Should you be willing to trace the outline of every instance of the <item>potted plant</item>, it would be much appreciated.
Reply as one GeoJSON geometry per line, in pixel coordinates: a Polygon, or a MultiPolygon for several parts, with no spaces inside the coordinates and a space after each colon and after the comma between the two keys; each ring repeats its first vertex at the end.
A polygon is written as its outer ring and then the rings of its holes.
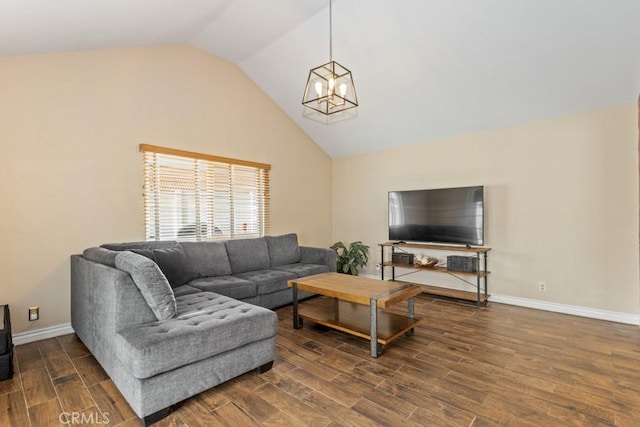
{"type": "Polygon", "coordinates": [[[366,264],[368,260],[368,252],[369,246],[365,245],[360,241],[353,242],[347,247],[343,242],[339,241],[331,246],[331,249],[335,250],[338,254],[337,261],[337,272],[347,274],[358,276],[358,269],[366,264]]]}

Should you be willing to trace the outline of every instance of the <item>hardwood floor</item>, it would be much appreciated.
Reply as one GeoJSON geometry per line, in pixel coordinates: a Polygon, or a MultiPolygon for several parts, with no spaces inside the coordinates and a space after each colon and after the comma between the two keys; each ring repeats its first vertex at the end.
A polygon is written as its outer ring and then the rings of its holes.
{"type": "MultiPolygon", "coordinates": [[[[416,315],[424,319],[413,337],[401,337],[386,348],[382,356],[376,359],[369,357],[369,343],[307,322],[301,330],[292,329],[291,306],[276,310],[280,320],[277,342],[277,357],[272,370],[264,374],[249,373],[187,400],[157,426],[324,425],[365,426],[383,425],[464,426],[511,425],[516,426],[640,426],[640,327],[491,303],[483,309],[421,296],[415,302],[416,315]]],[[[140,423],[111,381],[74,334],[16,347],[14,379],[0,382],[0,426],[45,426],[80,425],[134,426],[140,423]]],[[[397,308],[401,313],[406,305],[397,308]]]]}

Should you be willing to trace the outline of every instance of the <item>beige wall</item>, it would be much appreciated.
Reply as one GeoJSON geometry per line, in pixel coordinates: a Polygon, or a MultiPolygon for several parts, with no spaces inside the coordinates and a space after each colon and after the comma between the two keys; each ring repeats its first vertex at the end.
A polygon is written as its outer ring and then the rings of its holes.
{"type": "MultiPolygon", "coordinates": [[[[490,293],[632,314],[639,314],[637,105],[633,103],[595,111],[433,142],[333,160],[333,239],[346,241],[361,240],[372,247],[372,259],[364,273],[376,274],[374,264],[380,260],[377,243],[387,241],[387,191],[395,190],[485,185],[485,243],[494,249],[490,252],[490,293]],[[548,290],[544,293],[538,292],[538,281],[546,281],[548,290]]],[[[424,283],[449,282],[445,275],[422,276],[415,279],[424,283]]]]}
{"type": "Polygon", "coordinates": [[[11,304],[15,334],[69,322],[69,255],[108,241],[144,240],[142,216],[142,161],[137,144],[146,143],[272,164],[272,234],[297,232],[302,244],[329,246],[331,230],[331,160],[236,66],[192,47],[184,46],[167,46],[8,58],[0,59],[0,303],[11,304]],[[27,322],[27,308],[31,305],[40,305],[41,321],[27,322]]]}
{"type": "Polygon", "coordinates": [[[362,240],[371,245],[372,261],[364,273],[375,274],[374,265],[379,259],[377,243],[386,240],[386,195],[389,190],[445,187],[482,184],[486,186],[486,244],[494,248],[490,257],[492,293],[629,313],[639,313],[637,134],[637,104],[633,104],[364,155],[331,160],[237,67],[190,46],[166,46],[9,58],[0,59],[0,303],[12,306],[15,334],[69,322],[69,255],[107,241],[143,240],[141,188],[141,156],[137,148],[141,142],[272,164],[272,234],[296,231],[302,244],[326,246],[337,240],[362,240]],[[40,305],[41,321],[27,322],[27,306],[40,305]],[[549,291],[539,294],[536,283],[545,280],[549,291]]]}

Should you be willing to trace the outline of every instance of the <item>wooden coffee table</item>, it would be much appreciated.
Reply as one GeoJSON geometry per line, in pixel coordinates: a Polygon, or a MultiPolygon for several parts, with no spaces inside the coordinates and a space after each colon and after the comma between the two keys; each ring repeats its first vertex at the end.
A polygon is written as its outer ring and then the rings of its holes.
{"type": "Polygon", "coordinates": [[[414,297],[422,292],[419,286],[335,273],[324,273],[288,281],[288,286],[293,288],[293,325],[296,330],[302,328],[303,318],[371,341],[371,357],[377,357],[382,354],[383,347],[403,334],[412,336],[415,326],[421,321],[414,317],[414,297]],[[298,296],[299,289],[334,298],[329,307],[316,304],[311,300],[299,305],[298,296]],[[392,313],[382,310],[405,300],[408,302],[407,316],[392,313]]]}

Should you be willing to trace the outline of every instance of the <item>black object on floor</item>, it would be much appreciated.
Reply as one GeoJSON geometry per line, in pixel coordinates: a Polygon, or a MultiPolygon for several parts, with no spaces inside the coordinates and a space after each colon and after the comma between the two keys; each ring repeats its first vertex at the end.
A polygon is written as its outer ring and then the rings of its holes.
{"type": "Polygon", "coordinates": [[[11,331],[10,313],[8,305],[0,305],[0,381],[12,378],[13,376],[13,347],[11,331]]]}

